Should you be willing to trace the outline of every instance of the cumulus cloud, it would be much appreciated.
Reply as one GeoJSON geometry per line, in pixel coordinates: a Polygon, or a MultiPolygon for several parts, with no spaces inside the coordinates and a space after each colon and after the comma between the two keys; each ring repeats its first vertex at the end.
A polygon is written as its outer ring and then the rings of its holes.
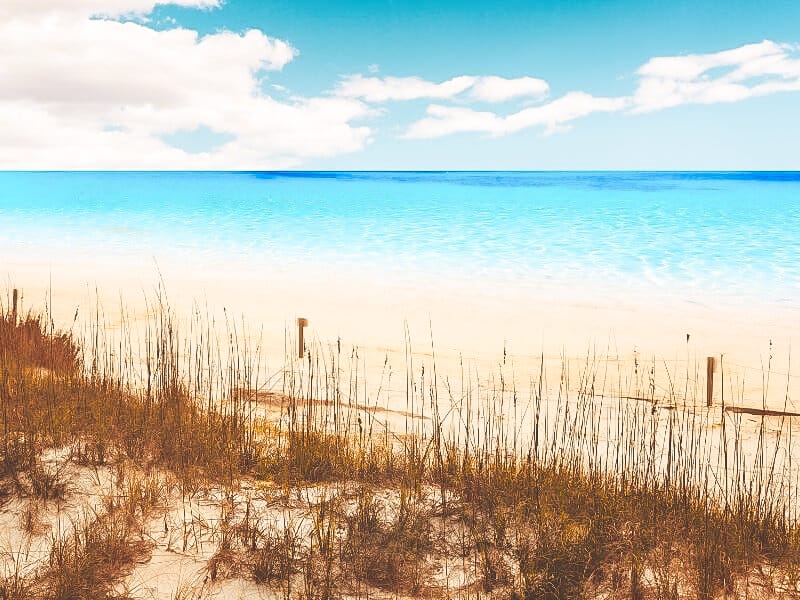
{"type": "Polygon", "coordinates": [[[343,77],[334,91],[335,96],[361,99],[367,102],[380,103],[391,101],[407,101],[421,99],[445,99],[452,98],[465,91],[474,85],[476,78],[469,76],[460,76],[438,83],[431,82],[418,77],[367,77],[358,74],[343,77]]]}
{"type": "Polygon", "coordinates": [[[530,77],[524,77],[509,79],[496,76],[485,76],[477,79],[470,91],[470,96],[477,100],[490,103],[497,103],[525,97],[534,98],[542,98],[548,95],[550,89],[548,83],[541,79],[530,77]]]}
{"type": "MultiPolygon", "coordinates": [[[[800,58],[797,46],[767,41],[718,52],[653,58],[637,69],[638,80],[636,88],[630,96],[598,97],[582,92],[571,92],[555,100],[505,115],[490,111],[479,111],[469,108],[436,104],[429,106],[425,117],[411,124],[403,137],[414,139],[429,139],[458,133],[469,132],[501,136],[532,127],[542,127],[548,134],[558,131],[573,121],[597,112],[612,112],[645,113],[688,104],[730,103],[781,92],[800,91],[800,58]]],[[[498,102],[522,95],[516,91],[527,88],[527,95],[534,96],[538,84],[543,95],[547,93],[546,82],[532,79],[523,83],[524,78],[511,80],[484,76],[472,84],[470,95],[477,99],[498,102]],[[488,87],[485,91],[481,86],[485,81],[488,87]]]]}
{"type": "Polygon", "coordinates": [[[800,57],[795,46],[766,40],[759,43],[749,44],[733,49],[712,53],[652,58],[638,69],[639,83],[633,97],[633,112],[644,113],[686,104],[704,104],[729,103],[780,92],[800,90],[800,57]]]}
{"type": "MultiPolygon", "coordinates": [[[[370,139],[370,128],[355,123],[373,114],[372,109],[358,99],[327,97],[275,100],[264,91],[263,73],[282,70],[298,53],[290,44],[254,29],[240,34],[225,31],[205,36],[181,27],[159,32],[143,23],[94,17],[100,14],[146,14],[158,3],[152,0],[5,0],[0,11],[0,56],[14,58],[0,61],[0,164],[5,168],[278,168],[292,166],[308,158],[361,150],[370,139]],[[175,131],[190,131],[202,128],[222,134],[228,141],[209,153],[188,153],[165,142],[175,131]]],[[[179,0],[170,3],[201,8],[217,6],[217,0],[179,0]]]]}
{"type": "Polygon", "coordinates": [[[452,99],[466,92],[471,99],[486,102],[501,102],[523,97],[540,98],[547,95],[549,88],[548,83],[543,80],[531,77],[508,79],[496,76],[474,76],[462,75],[437,83],[417,77],[368,77],[358,74],[344,77],[333,92],[339,97],[358,98],[367,102],[378,103],[393,101],[406,101],[424,99],[452,99]]]}
{"type": "Polygon", "coordinates": [[[719,52],[652,58],[636,70],[637,82],[630,95],[604,98],[576,90],[549,101],[549,83],[539,78],[460,75],[437,83],[418,77],[380,77],[371,66],[369,75],[343,76],[331,92],[314,97],[295,97],[268,74],[279,72],[299,55],[293,45],[256,29],[242,32],[222,31],[204,36],[187,28],[153,29],[146,20],[158,4],[169,4],[198,9],[214,9],[222,0],[0,0],[0,164],[0,168],[261,169],[293,167],[309,159],[359,151],[371,141],[372,131],[364,120],[387,112],[374,106],[394,101],[433,100],[424,116],[406,128],[404,138],[427,139],[468,132],[498,137],[535,127],[552,134],[593,113],[646,113],[682,105],[733,102],[786,91],[800,91],[800,47],[766,41],[719,52]],[[528,106],[503,113],[474,105],[512,102],[528,106]],[[192,149],[178,147],[181,139],[195,140],[192,149]]]}
{"type": "Polygon", "coordinates": [[[25,17],[33,15],[63,15],[109,17],[111,18],[132,15],[146,15],[152,12],[157,5],[172,5],[190,8],[199,8],[203,9],[214,8],[221,6],[221,0],[4,0],[0,8],[0,19],[5,19],[25,17]]]}
{"type": "Polygon", "coordinates": [[[547,132],[552,133],[567,126],[570,122],[597,112],[615,112],[624,109],[629,103],[628,98],[597,97],[581,92],[571,92],[561,97],[542,105],[530,107],[504,116],[488,111],[477,111],[469,108],[432,105],[428,107],[426,117],[412,124],[404,135],[408,139],[427,139],[465,132],[482,133],[494,136],[502,136],[536,126],[544,127],[547,132]]]}

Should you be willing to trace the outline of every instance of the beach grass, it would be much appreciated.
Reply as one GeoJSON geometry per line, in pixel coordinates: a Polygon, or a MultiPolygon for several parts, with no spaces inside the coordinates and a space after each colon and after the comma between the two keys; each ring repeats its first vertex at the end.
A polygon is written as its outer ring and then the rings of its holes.
{"type": "Polygon", "coordinates": [[[67,332],[56,329],[47,312],[17,314],[6,304],[0,308],[1,504],[28,502],[21,529],[30,540],[41,527],[37,511],[58,510],[86,492],[66,478],[67,466],[111,474],[102,498],[61,531],[48,531],[47,554],[23,560],[14,548],[0,578],[0,599],[149,598],[147,590],[129,588],[131,573],[154,553],[154,530],[169,531],[168,549],[186,554],[195,549],[203,576],[160,597],[210,598],[229,581],[243,581],[286,598],[409,597],[562,599],[573,598],[800,598],[800,526],[796,512],[798,476],[791,416],[763,414],[748,439],[743,414],[710,407],[690,392],[703,387],[687,366],[681,399],[657,397],[639,364],[631,382],[600,386],[604,363],[588,354],[576,382],[565,364],[559,384],[548,387],[542,365],[524,399],[507,380],[481,386],[466,377],[457,389],[437,375],[434,350],[426,368],[407,361],[402,406],[395,406],[402,425],[391,427],[378,419],[381,397],[365,397],[357,358],[336,345],[314,345],[298,360],[290,342],[278,379],[265,371],[259,354],[262,342],[233,320],[219,324],[199,311],[180,321],[163,295],[157,295],[137,336],[127,324],[110,336],[100,316],[67,332]],[[210,494],[215,489],[213,518],[190,508],[210,494]],[[63,461],[54,463],[47,453],[65,451],[63,461]]]}

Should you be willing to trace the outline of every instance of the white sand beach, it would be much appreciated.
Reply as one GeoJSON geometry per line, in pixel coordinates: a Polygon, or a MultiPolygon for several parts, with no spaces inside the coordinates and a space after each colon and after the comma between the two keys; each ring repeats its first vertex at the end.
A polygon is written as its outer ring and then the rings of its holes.
{"type": "MultiPolygon", "coordinates": [[[[288,345],[296,342],[296,317],[307,317],[306,342],[329,347],[339,340],[348,348],[357,347],[368,378],[377,381],[387,359],[401,380],[405,368],[406,336],[418,361],[430,363],[433,349],[439,376],[457,377],[465,364],[488,377],[502,363],[512,366],[517,386],[523,390],[531,377],[537,376],[542,355],[557,373],[564,356],[579,365],[589,356],[599,362],[610,361],[626,373],[636,364],[655,366],[660,393],[668,394],[668,378],[679,381],[696,371],[705,378],[706,356],[715,356],[722,369],[728,403],[762,406],[765,379],[769,369],[768,405],[782,409],[789,389],[789,407],[800,407],[800,366],[792,367],[792,348],[800,338],[800,311],[794,302],[736,301],[696,291],[691,294],[643,286],[638,289],[615,288],[612,281],[594,288],[590,284],[538,281],[437,280],[421,275],[410,281],[379,274],[324,268],[248,270],[246,266],[158,262],[158,273],[145,255],[119,264],[101,261],[84,265],[32,259],[5,262],[3,278],[22,290],[26,306],[40,308],[51,302],[57,325],[69,328],[77,313],[78,323],[93,320],[98,297],[107,328],[119,323],[121,303],[129,326],[145,315],[162,281],[170,306],[184,319],[195,310],[216,318],[217,324],[234,321],[263,342],[260,349],[270,369],[281,369],[288,345]]],[[[715,401],[720,401],[720,384],[716,384],[715,401]]]]}

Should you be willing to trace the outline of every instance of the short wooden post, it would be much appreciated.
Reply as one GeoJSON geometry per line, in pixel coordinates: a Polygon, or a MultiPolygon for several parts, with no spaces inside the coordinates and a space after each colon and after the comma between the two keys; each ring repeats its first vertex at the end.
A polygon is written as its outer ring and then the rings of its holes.
{"type": "Polygon", "coordinates": [[[308,320],[305,318],[297,318],[298,330],[298,358],[304,358],[304,329],[308,324],[308,320]]]}
{"type": "Polygon", "coordinates": [[[707,359],[707,407],[711,407],[713,398],[713,384],[715,368],[715,357],[709,356],[707,359]]]}
{"type": "Polygon", "coordinates": [[[17,322],[18,306],[18,290],[14,287],[12,295],[12,310],[11,314],[12,320],[13,325],[16,326],[17,322]]]}

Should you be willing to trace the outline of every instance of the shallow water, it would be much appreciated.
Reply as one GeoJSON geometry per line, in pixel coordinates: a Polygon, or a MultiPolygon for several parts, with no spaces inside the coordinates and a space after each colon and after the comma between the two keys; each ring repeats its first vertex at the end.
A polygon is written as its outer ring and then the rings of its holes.
{"type": "Polygon", "coordinates": [[[547,280],[589,282],[691,296],[701,294],[736,302],[751,298],[795,304],[800,277],[800,173],[533,173],[479,172],[475,173],[0,173],[0,241],[4,263],[18,254],[33,255],[45,263],[70,255],[78,261],[145,256],[161,261],[182,260],[254,272],[275,263],[290,268],[325,268],[364,273],[386,272],[409,281],[427,278],[459,280],[478,276],[518,286],[533,286],[547,280]]]}

